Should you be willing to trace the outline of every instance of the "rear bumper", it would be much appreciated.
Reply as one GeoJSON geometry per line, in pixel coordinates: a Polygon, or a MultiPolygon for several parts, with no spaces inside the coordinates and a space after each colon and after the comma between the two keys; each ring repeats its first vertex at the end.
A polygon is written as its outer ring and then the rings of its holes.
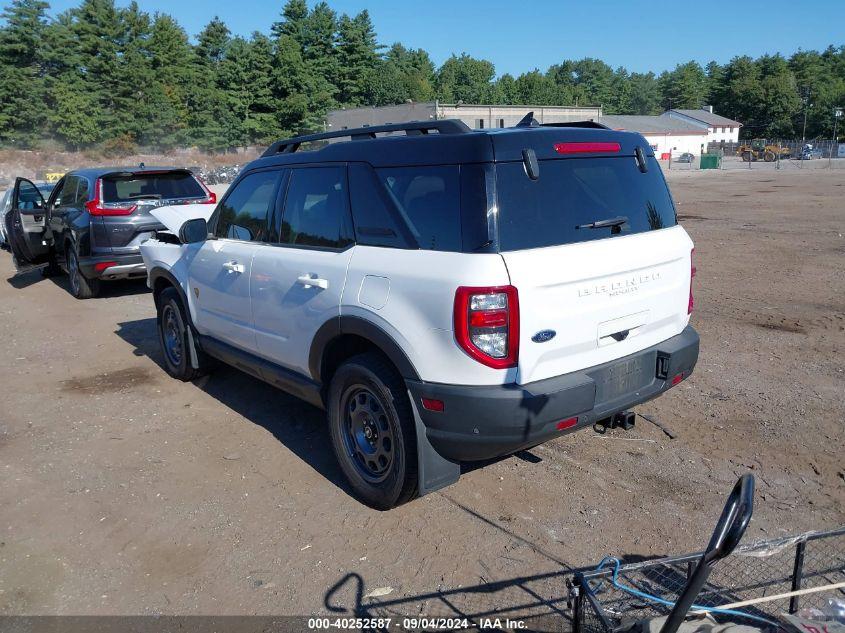
{"type": "Polygon", "coordinates": [[[87,279],[117,280],[132,278],[141,278],[146,276],[146,268],[139,252],[129,254],[118,254],[100,255],[93,257],[80,258],[79,266],[82,273],[87,279]],[[103,270],[97,270],[97,264],[110,264],[103,270]]]}
{"type": "Polygon", "coordinates": [[[416,403],[430,443],[443,457],[455,461],[470,461],[492,458],[530,447],[584,427],[656,397],[673,386],[673,379],[680,374],[684,380],[692,373],[698,357],[700,336],[689,325],[681,334],[632,355],[584,370],[524,385],[468,386],[406,381],[416,403]],[[446,405],[443,412],[433,412],[425,409],[419,404],[422,397],[441,400],[446,405]],[[577,416],[577,425],[562,431],[557,429],[558,422],[577,416]],[[658,358],[662,372],[658,376],[658,358]]]}

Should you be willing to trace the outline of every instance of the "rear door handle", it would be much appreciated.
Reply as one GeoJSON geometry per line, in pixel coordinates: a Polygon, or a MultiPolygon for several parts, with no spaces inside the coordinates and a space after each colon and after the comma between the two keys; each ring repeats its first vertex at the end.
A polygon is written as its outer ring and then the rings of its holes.
{"type": "Polygon", "coordinates": [[[305,288],[317,287],[324,290],[328,288],[329,284],[328,280],[316,277],[311,276],[306,274],[301,276],[297,278],[297,283],[301,284],[305,288]]]}
{"type": "Polygon", "coordinates": [[[231,273],[235,273],[240,274],[245,272],[245,268],[244,265],[240,264],[236,261],[231,261],[223,264],[223,268],[231,273]]]}

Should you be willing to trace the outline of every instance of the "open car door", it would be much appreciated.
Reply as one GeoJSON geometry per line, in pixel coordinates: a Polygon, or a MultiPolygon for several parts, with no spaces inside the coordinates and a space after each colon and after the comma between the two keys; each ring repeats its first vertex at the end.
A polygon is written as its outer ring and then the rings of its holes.
{"type": "Polygon", "coordinates": [[[48,262],[51,246],[47,242],[45,234],[47,223],[47,204],[38,188],[29,180],[17,177],[12,194],[11,206],[5,217],[6,229],[9,245],[15,257],[18,269],[48,262]]]}

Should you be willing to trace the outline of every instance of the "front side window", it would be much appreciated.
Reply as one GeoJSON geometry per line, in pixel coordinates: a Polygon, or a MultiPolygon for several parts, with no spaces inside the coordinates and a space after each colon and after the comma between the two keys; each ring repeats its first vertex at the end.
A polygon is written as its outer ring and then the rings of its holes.
{"type": "Polygon", "coordinates": [[[348,205],[348,195],[346,185],[345,166],[292,169],[286,197],[280,233],[280,242],[284,244],[313,247],[334,248],[343,248],[352,242],[348,205]]]}
{"type": "Polygon", "coordinates": [[[268,214],[274,201],[278,183],[281,176],[280,170],[251,173],[238,182],[217,209],[218,216],[215,231],[216,237],[246,241],[263,241],[267,239],[268,221],[268,214]]]}

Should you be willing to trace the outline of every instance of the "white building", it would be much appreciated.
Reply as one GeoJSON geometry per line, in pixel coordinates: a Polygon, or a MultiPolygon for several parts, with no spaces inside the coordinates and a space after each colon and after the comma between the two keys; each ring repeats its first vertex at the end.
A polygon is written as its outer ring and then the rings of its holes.
{"type": "Polygon", "coordinates": [[[741,123],[714,113],[711,105],[700,109],[671,109],[660,116],[694,124],[707,130],[707,143],[734,143],[738,142],[739,128],[743,127],[741,123]]]}
{"type": "Polygon", "coordinates": [[[702,154],[702,149],[706,150],[707,130],[693,123],[663,116],[635,115],[607,115],[599,118],[598,122],[614,130],[638,132],[642,134],[653,149],[656,157],[662,159],[675,158],[684,153],[690,153],[696,156],[702,154]]]}

